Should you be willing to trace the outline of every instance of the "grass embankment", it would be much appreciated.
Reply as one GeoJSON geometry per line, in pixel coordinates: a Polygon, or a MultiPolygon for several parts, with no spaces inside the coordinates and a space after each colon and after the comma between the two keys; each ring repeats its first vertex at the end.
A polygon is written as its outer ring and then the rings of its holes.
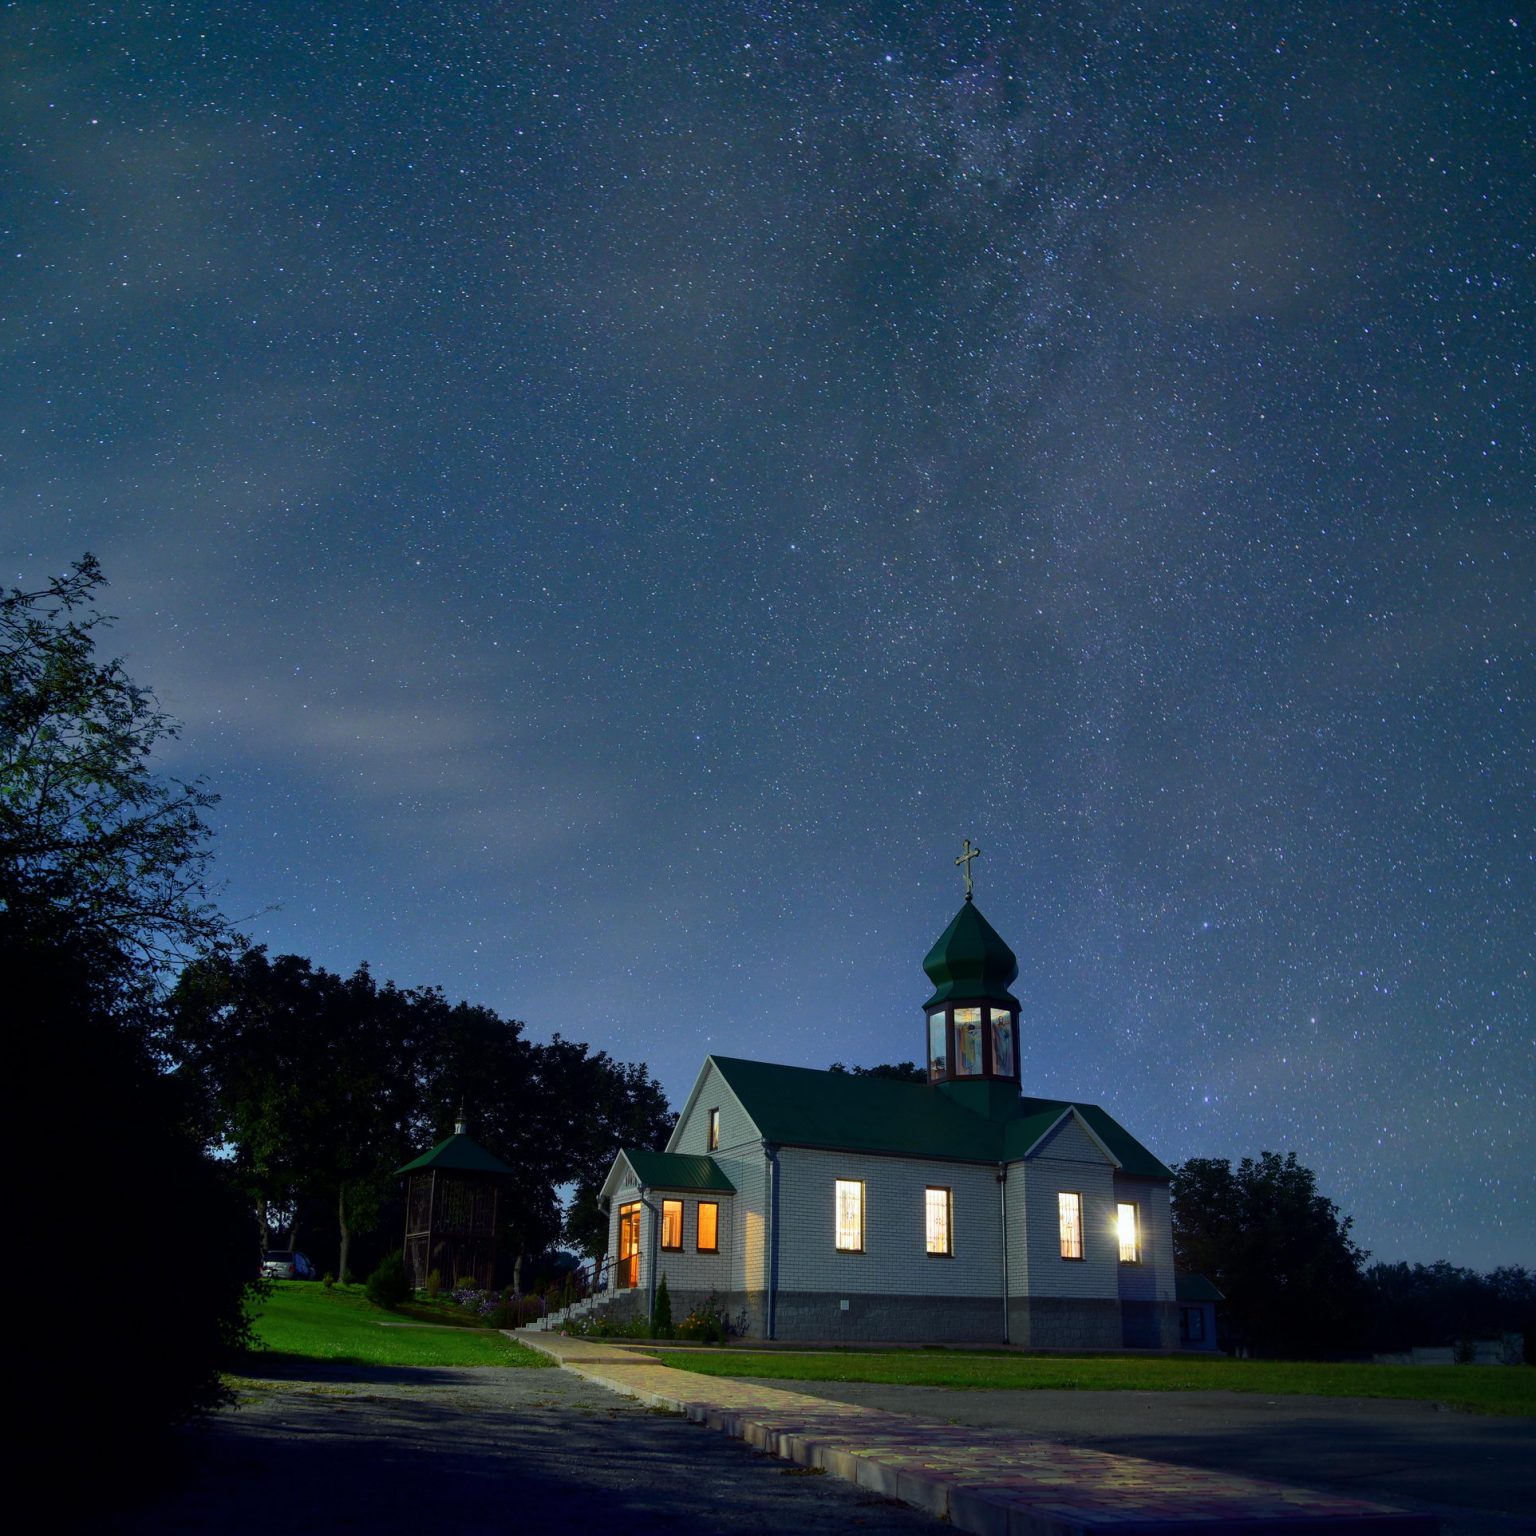
{"type": "MultiPolygon", "coordinates": [[[[408,1314],[385,1311],[369,1302],[359,1286],[327,1289],[313,1282],[280,1281],[273,1284],[270,1296],[254,1312],[252,1328],[262,1352],[339,1363],[398,1366],[486,1366],[541,1367],[553,1362],[492,1329],[478,1325],[459,1309],[411,1303],[408,1314]]],[[[251,1367],[259,1367],[259,1352],[250,1357],[251,1367]]]]}
{"type": "Polygon", "coordinates": [[[712,1376],[933,1386],[964,1389],[1126,1391],[1230,1391],[1261,1394],[1429,1400],[1483,1414],[1536,1416],[1536,1371],[1526,1367],[1410,1366],[1235,1360],[1224,1357],[1034,1356],[1003,1352],[915,1351],[752,1351],[740,1348],[728,1350],[657,1351],[661,1364],[712,1376]]]}

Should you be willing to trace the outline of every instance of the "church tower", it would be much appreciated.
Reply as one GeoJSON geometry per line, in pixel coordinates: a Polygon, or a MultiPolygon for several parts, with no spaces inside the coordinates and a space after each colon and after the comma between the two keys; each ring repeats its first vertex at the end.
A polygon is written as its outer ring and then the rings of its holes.
{"type": "Polygon", "coordinates": [[[924,969],[936,989],[924,1005],[928,1080],[974,1111],[992,1116],[1015,1114],[1020,1090],[1018,1024],[1021,1005],[1008,989],[1019,973],[1016,956],[974,904],[968,862],[978,854],[967,841],[961,858],[967,888],[963,905],[925,958],[924,969]]]}

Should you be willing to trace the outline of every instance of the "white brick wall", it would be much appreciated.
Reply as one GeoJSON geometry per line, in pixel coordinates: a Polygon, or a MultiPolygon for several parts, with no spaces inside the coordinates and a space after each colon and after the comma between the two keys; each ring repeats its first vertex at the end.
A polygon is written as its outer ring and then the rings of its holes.
{"type": "Polygon", "coordinates": [[[670,1152],[709,1154],[708,1137],[709,1111],[716,1108],[720,1109],[720,1151],[728,1152],[760,1141],[760,1134],[717,1068],[710,1061],[704,1069],[697,1095],[692,1101],[692,1108],[676,1125],[666,1148],[670,1152]]]}
{"type": "Polygon", "coordinates": [[[1075,1114],[1071,1114],[1052,1132],[1046,1141],[1033,1155],[1039,1157],[1103,1164],[1108,1160],[1099,1145],[1087,1132],[1075,1114]]]}
{"type": "MultiPolygon", "coordinates": [[[[658,1273],[666,1273],[670,1290],[730,1291],[732,1284],[735,1227],[738,1218],[735,1198],[728,1193],[655,1189],[646,1191],[646,1197],[659,1211],[665,1198],[684,1201],[683,1249],[660,1251],[658,1273]],[[700,1199],[719,1203],[719,1253],[707,1254],[697,1252],[697,1210],[700,1199]]],[[[639,1289],[648,1290],[660,1234],[660,1222],[644,1204],[640,1214],[640,1261],[639,1289]]],[[[632,1178],[625,1179],[613,1197],[609,1229],[609,1257],[618,1257],[619,1207],[640,1199],[640,1193],[632,1178]]]]}
{"type": "Polygon", "coordinates": [[[784,1147],[781,1153],[780,1289],[784,1291],[844,1292],[850,1294],[1000,1296],[1002,1283],[998,1186],[995,1167],[784,1147]],[[865,1182],[865,1252],[839,1252],[835,1245],[835,1182],[842,1177],[865,1182]],[[932,1256],[926,1253],[924,1191],[930,1185],[950,1188],[953,1193],[953,1257],[932,1256]]]}
{"type": "Polygon", "coordinates": [[[659,1207],[664,1199],[680,1199],[684,1206],[682,1251],[664,1250],[658,1254],[659,1273],[665,1273],[670,1291],[716,1291],[723,1294],[730,1290],[731,1257],[734,1220],[734,1197],[720,1192],[658,1190],[648,1191],[648,1198],[659,1207]],[[715,1254],[699,1253],[697,1249],[697,1209],[700,1201],[715,1201],[719,1207],[719,1252],[715,1254]]]}
{"type": "Polygon", "coordinates": [[[1121,1266],[1119,1294],[1127,1300],[1173,1301],[1175,1297],[1169,1187],[1166,1182],[1138,1179],[1117,1173],[1114,1180],[1115,1199],[1137,1205],[1140,1214],[1142,1263],[1132,1266],[1121,1266]]]}
{"type": "Polygon", "coordinates": [[[1031,1272],[1031,1257],[1027,1208],[1027,1177],[1025,1164],[1016,1163],[1009,1165],[1006,1187],[1008,1203],[1008,1267],[1009,1295],[1018,1297],[1028,1295],[1031,1272]]]}
{"type": "MultiPolygon", "coordinates": [[[[995,1297],[1002,1286],[997,1168],[791,1147],[780,1149],[779,1291],[853,1295],[995,1297]],[[835,1246],[835,1182],[842,1177],[865,1183],[865,1252],[839,1253],[835,1246]],[[925,1251],[924,1190],[934,1184],[953,1191],[953,1257],[930,1256],[925,1251]]],[[[1060,1298],[1171,1300],[1174,1292],[1168,1185],[1121,1175],[1073,1116],[1027,1162],[1009,1165],[1007,1182],[1010,1295],[1060,1298]],[[1083,1197],[1084,1259],[1060,1258],[1057,1194],[1067,1189],[1083,1197]],[[1144,1263],[1134,1268],[1119,1265],[1115,1205],[1124,1198],[1141,1210],[1144,1263]]],[[[647,1198],[676,1197],[685,1201],[684,1249],[658,1256],[673,1291],[761,1292],[768,1284],[769,1163],[756,1128],[718,1070],[707,1064],[691,1109],[674,1130],[668,1151],[707,1154],[709,1111],[720,1110],[720,1144],[712,1154],[738,1193],[720,1196],[720,1255],[700,1255],[696,1251],[698,1191],[650,1191],[647,1198]]],[[[648,1290],[654,1254],[652,1213],[642,1208],[640,1285],[648,1290]]],[[[617,1254],[617,1207],[637,1196],[632,1179],[614,1197],[609,1252],[617,1254]]]]}
{"type": "Polygon", "coordinates": [[[1073,1117],[1060,1127],[1034,1157],[1010,1172],[1012,1178],[1023,1172],[1025,1189],[1028,1291],[1031,1296],[1118,1299],[1118,1256],[1113,1168],[1096,1143],[1073,1117]],[[1073,1260],[1061,1258],[1058,1193],[1068,1191],[1081,1194],[1083,1207],[1083,1259],[1073,1260]]]}
{"type": "Polygon", "coordinates": [[[760,1291],[767,1287],[767,1235],[769,1200],[769,1171],[759,1132],[713,1062],[707,1063],[690,1111],[680,1119],[668,1143],[667,1151],[710,1155],[736,1188],[734,1223],[740,1240],[732,1244],[727,1284],[734,1291],[760,1291]],[[711,1153],[708,1145],[708,1123],[710,1109],[720,1110],[720,1146],[711,1153]]]}

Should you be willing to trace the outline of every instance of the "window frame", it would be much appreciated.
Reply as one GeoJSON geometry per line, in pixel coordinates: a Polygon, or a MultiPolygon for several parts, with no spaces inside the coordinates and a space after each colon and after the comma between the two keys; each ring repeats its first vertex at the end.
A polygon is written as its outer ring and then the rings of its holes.
{"type": "Polygon", "coordinates": [[[1058,1234],[1061,1260],[1065,1262],[1085,1262],[1085,1231],[1083,1195],[1080,1191],[1058,1190],[1058,1234]],[[1075,1203],[1075,1229],[1069,1234],[1067,1215],[1068,1208],[1064,1202],[1069,1200],[1075,1203]],[[1069,1246],[1075,1239],[1076,1252],[1067,1251],[1069,1246]]]}
{"type": "Polygon", "coordinates": [[[1139,1203],[1121,1200],[1116,1202],[1116,1217],[1117,1249],[1120,1263],[1124,1265],[1140,1265],[1143,1261],[1142,1226],[1139,1203]],[[1132,1253],[1130,1257],[1126,1257],[1124,1233],[1121,1213],[1128,1209],[1132,1215],[1132,1253]]]}
{"type": "Polygon", "coordinates": [[[924,1238],[925,1254],[930,1257],[954,1257],[954,1201],[953,1188],[948,1186],[924,1186],[924,1238]],[[929,1197],[938,1194],[944,1195],[943,1248],[934,1247],[931,1220],[932,1208],[929,1197]]]}
{"type": "Polygon", "coordinates": [[[867,1186],[865,1180],[836,1178],[834,1182],[834,1250],[839,1253],[860,1254],[866,1252],[867,1219],[867,1186]],[[842,1241],[841,1195],[844,1185],[858,1189],[858,1223],[857,1246],[845,1246],[842,1241]]]}
{"type": "Polygon", "coordinates": [[[719,1220],[720,1202],[699,1200],[697,1203],[695,1234],[696,1240],[696,1252],[703,1254],[719,1254],[719,1220]],[[702,1242],[703,1226],[702,1212],[707,1206],[714,1211],[713,1227],[714,1235],[714,1244],[706,1247],[702,1242]]]}
{"type": "Polygon", "coordinates": [[[948,1008],[928,1014],[928,1081],[932,1083],[947,1081],[951,1078],[949,1040],[950,1032],[948,1008]],[[934,1035],[937,1026],[939,1054],[934,1055],[934,1035]]]}
{"type": "Polygon", "coordinates": [[[718,1150],[720,1143],[720,1110],[717,1106],[708,1110],[707,1127],[707,1151],[712,1152],[718,1150]]]}
{"type": "Polygon", "coordinates": [[[616,1242],[615,1289],[632,1289],[638,1286],[643,1243],[640,1236],[642,1202],[638,1198],[618,1204],[618,1228],[616,1242]],[[629,1239],[629,1249],[626,1253],[626,1239],[629,1239]]]}
{"type": "Polygon", "coordinates": [[[981,1079],[988,1076],[987,1009],[985,1005],[968,1003],[950,1007],[947,1012],[952,1043],[951,1052],[951,1077],[957,1081],[981,1079]],[[961,1030],[974,1025],[976,1048],[973,1071],[962,1068],[961,1030]],[[961,1014],[967,1015],[974,1014],[974,1019],[967,1017],[962,1024],[961,1014]]]}
{"type": "Polygon", "coordinates": [[[989,1071],[991,1075],[1017,1081],[1020,1075],[1018,1031],[1018,1020],[1013,1010],[992,1005],[988,1005],[988,1016],[985,1029],[985,1043],[989,1071]],[[1007,1071],[1001,1070],[997,1058],[997,1038],[1000,1024],[1006,1032],[1009,1043],[1010,1064],[1007,1071]]]}
{"type": "Polygon", "coordinates": [[[659,1241],[659,1249],[664,1252],[682,1252],[685,1246],[686,1204],[685,1199],[664,1197],[661,1202],[661,1215],[659,1241]],[[677,1207],[677,1241],[672,1243],[667,1242],[668,1212],[669,1207],[677,1207]]]}

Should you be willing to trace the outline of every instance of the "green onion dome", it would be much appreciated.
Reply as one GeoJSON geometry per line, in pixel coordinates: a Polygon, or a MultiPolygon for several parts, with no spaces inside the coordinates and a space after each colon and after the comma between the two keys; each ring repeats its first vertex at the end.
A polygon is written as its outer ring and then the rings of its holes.
{"type": "Polygon", "coordinates": [[[1016,1009],[1021,1005],[1007,989],[1019,973],[1015,954],[967,896],[964,904],[925,958],[923,967],[936,989],[923,1007],[949,1002],[993,1001],[1016,1009]]]}

